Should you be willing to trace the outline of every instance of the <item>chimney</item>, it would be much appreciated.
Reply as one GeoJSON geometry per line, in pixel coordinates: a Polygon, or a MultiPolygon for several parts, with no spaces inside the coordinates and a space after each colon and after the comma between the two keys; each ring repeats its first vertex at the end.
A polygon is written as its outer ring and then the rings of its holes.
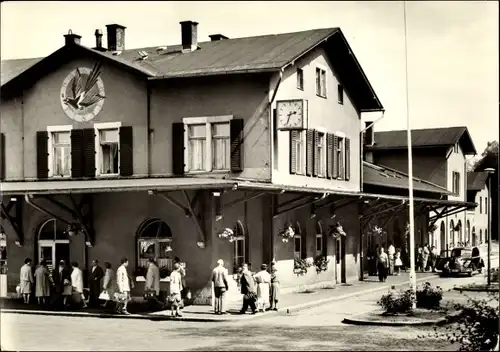
{"type": "Polygon", "coordinates": [[[81,36],[76,34],[73,34],[71,29],[69,29],[68,34],[64,35],[65,39],[65,45],[67,46],[75,44],[80,44],[81,42],[81,36]]]}
{"type": "Polygon", "coordinates": [[[230,39],[229,38],[221,34],[211,34],[213,35],[209,35],[209,37],[211,40],[212,41],[218,41],[226,39],[230,39]]]}
{"type": "Polygon", "coordinates": [[[94,49],[100,51],[106,51],[106,50],[102,45],[102,40],[103,34],[102,30],[98,29],[96,29],[95,32],[96,43],[96,47],[92,49],[94,49]]]}
{"type": "Polygon", "coordinates": [[[107,39],[108,51],[121,51],[125,50],[125,31],[126,27],[118,24],[110,24],[106,25],[107,29],[107,39]]]}
{"type": "Polygon", "coordinates": [[[180,21],[181,27],[182,45],[183,51],[192,51],[197,50],[198,46],[197,39],[197,27],[198,23],[191,21],[185,21],[181,22],[180,21]]]}
{"type": "MultiPolygon", "coordinates": [[[[373,124],[372,126],[366,129],[364,133],[364,145],[367,146],[372,146],[374,143],[374,133],[373,124]]],[[[365,128],[372,124],[374,122],[372,121],[369,121],[365,122],[365,128]]]]}

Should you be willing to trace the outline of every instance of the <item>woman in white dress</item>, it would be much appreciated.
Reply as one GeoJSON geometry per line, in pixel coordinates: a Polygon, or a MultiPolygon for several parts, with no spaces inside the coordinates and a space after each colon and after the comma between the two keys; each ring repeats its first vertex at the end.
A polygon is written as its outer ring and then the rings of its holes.
{"type": "Polygon", "coordinates": [[[23,296],[25,304],[29,304],[31,292],[31,287],[34,282],[34,279],[31,265],[33,260],[27,258],[24,262],[25,264],[21,267],[20,274],[20,291],[19,293],[23,296]]]}
{"type": "Polygon", "coordinates": [[[73,292],[73,299],[77,305],[82,304],[82,309],[87,307],[83,291],[84,286],[83,281],[83,274],[82,270],[78,266],[78,262],[71,262],[72,268],[73,268],[71,274],[71,281],[73,292]]]}
{"type": "Polygon", "coordinates": [[[129,315],[127,308],[128,303],[130,299],[130,293],[132,285],[129,277],[127,271],[128,263],[128,259],[124,258],[121,261],[121,266],[117,269],[116,273],[116,277],[118,290],[118,299],[119,306],[117,312],[122,314],[129,315]]]}
{"type": "Polygon", "coordinates": [[[270,295],[271,275],[267,271],[267,265],[262,263],[261,270],[254,277],[257,284],[257,307],[258,311],[264,311],[270,304],[270,300],[269,302],[270,295]]]}

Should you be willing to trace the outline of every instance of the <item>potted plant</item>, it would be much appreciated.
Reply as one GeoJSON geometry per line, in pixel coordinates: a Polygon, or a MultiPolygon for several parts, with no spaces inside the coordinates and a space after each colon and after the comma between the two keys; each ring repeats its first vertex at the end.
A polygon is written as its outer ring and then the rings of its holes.
{"type": "Polygon", "coordinates": [[[328,269],[328,265],[329,261],[326,256],[322,255],[318,255],[314,260],[314,261],[313,265],[315,266],[317,273],[318,274],[324,271],[327,271],[328,269]]]}
{"type": "Polygon", "coordinates": [[[298,276],[304,275],[307,273],[308,269],[311,265],[311,263],[305,259],[303,259],[296,257],[294,260],[294,267],[293,272],[298,276]]]}
{"type": "Polygon", "coordinates": [[[234,235],[234,231],[230,228],[223,228],[218,234],[219,239],[224,240],[228,240],[229,242],[233,242],[235,239],[234,235]]]}
{"type": "Polygon", "coordinates": [[[337,238],[341,236],[346,236],[346,234],[342,226],[338,221],[335,225],[330,228],[330,234],[335,238],[337,238]]]}
{"type": "Polygon", "coordinates": [[[286,227],[280,233],[279,231],[279,236],[282,237],[282,242],[286,243],[290,241],[289,240],[294,238],[295,234],[295,232],[292,226],[290,225],[289,225],[286,227]]]}

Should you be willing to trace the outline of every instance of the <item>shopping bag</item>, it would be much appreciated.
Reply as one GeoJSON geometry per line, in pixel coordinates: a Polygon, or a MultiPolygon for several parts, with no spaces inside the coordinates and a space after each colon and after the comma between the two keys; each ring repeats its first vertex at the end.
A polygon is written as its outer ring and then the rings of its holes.
{"type": "Polygon", "coordinates": [[[104,300],[106,301],[110,300],[110,297],[108,293],[105,290],[101,292],[98,298],[100,300],[104,300]]]}

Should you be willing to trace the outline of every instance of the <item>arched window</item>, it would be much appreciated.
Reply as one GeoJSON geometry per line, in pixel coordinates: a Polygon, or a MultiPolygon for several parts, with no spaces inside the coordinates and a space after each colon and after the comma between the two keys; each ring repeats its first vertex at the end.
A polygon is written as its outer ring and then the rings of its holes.
{"type": "Polygon", "coordinates": [[[459,220],[457,224],[458,232],[458,241],[462,243],[462,245],[464,241],[463,237],[463,234],[461,220],[459,220]]]}
{"type": "Polygon", "coordinates": [[[168,225],[163,221],[157,218],[153,218],[147,220],[140,225],[137,232],[137,267],[147,267],[149,259],[151,258],[155,259],[160,268],[165,267],[171,270],[172,268],[172,234],[168,225]]]}
{"type": "Polygon", "coordinates": [[[321,223],[319,220],[316,224],[316,256],[326,256],[327,254],[327,243],[326,236],[325,232],[321,223]]]}
{"type": "Polygon", "coordinates": [[[472,242],[471,239],[471,233],[470,222],[471,221],[467,220],[467,232],[466,237],[467,235],[466,241],[468,242],[472,242]]]}
{"type": "Polygon", "coordinates": [[[488,231],[489,230],[485,229],[485,241],[488,241],[488,231]]]}
{"type": "Polygon", "coordinates": [[[455,246],[457,244],[453,243],[455,242],[455,228],[453,220],[451,220],[450,223],[450,238],[449,243],[455,246]]]}
{"type": "Polygon", "coordinates": [[[38,261],[45,260],[49,268],[52,269],[60,260],[64,260],[68,266],[69,265],[70,255],[70,243],[67,232],[67,225],[64,223],[56,219],[49,219],[40,225],[37,237],[38,243],[37,250],[38,248],[37,255],[38,261]]]}
{"type": "Polygon", "coordinates": [[[295,227],[294,244],[294,257],[297,258],[302,258],[303,249],[302,236],[302,231],[299,222],[297,222],[295,227]]]}
{"type": "Polygon", "coordinates": [[[235,273],[237,269],[244,263],[248,262],[248,241],[247,234],[243,225],[241,221],[237,221],[235,229],[235,239],[233,243],[234,249],[233,270],[235,273]]]}
{"type": "Polygon", "coordinates": [[[440,227],[440,249],[443,250],[446,248],[446,230],[445,223],[446,222],[442,221],[440,227]]]}
{"type": "Polygon", "coordinates": [[[476,232],[475,226],[473,226],[472,229],[472,237],[473,245],[475,246],[479,244],[477,242],[478,240],[476,232]]]}
{"type": "Polygon", "coordinates": [[[480,243],[483,243],[482,230],[483,229],[480,229],[479,234],[480,243]]]}

